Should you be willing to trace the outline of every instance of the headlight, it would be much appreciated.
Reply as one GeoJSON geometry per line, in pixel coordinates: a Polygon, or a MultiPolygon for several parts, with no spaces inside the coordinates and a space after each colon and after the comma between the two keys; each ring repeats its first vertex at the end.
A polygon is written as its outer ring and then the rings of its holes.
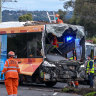
{"type": "Polygon", "coordinates": [[[51,64],[47,61],[44,61],[42,65],[44,66],[51,67],[57,67],[53,64],[51,64]]]}
{"type": "Polygon", "coordinates": [[[86,66],[82,65],[79,67],[83,68],[86,66]]]}

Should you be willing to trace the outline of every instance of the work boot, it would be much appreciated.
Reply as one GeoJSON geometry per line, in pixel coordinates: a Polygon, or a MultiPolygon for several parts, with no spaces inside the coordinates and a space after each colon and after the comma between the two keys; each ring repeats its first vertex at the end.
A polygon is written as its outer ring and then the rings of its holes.
{"type": "Polygon", "coordinates": [[[93,86],[88,87],[91,88],[93,88],[93,86]]]}

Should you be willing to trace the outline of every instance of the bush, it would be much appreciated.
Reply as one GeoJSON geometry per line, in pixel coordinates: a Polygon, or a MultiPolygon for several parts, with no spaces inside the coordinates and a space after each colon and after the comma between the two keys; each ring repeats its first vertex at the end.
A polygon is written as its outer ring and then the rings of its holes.
{"type": "Polygon", "coordinates": [[[96,44],[96,37],[93,37],[92,39],[94,44],[96,44]]]}
{"type": "Polygon", "coordinates": [[[92,40],[95,45],[96,43],[96,37],[92,37],[90,38],[85,39],[88,40],[92,40]]]}
{"type": "Polygon", "coordinates": [[[91,92],[84,95],[85,96],[96,96],[96,92],[91,92]]]}

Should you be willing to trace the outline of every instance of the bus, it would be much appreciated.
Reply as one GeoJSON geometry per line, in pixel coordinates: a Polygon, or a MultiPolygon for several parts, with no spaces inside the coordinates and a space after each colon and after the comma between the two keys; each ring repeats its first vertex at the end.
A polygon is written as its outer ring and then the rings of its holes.
{"type": "MultiPolygon", "coordinates": [[[[67,81],[72,79],[76,80],[78,76],[78,68],[79,68],[81,63],[78,63],[85,58],[85,41],[84,28],[81,26],[66,24],[55,24],[35,23],[37,24],[29,25],[27,26],[26,24],[18,27],[12,27],[0,28],[0,72],[1,72],[4,66],[5,60],[8,58],[7,55],[9,51],[14,51],[16,56],[15,57],[15,58],[18,62],[20,68],[20,72],[19,76],[20,76],[19,80],[20,84],[23,84],[25,82],[43,83],[44,83],[48,86],[53,86],[58,82],[64,82],[66,79],[67,81]],[[73,57],[73,59],[69,59],[72,57],[73,57]]],[[[3,78],[0,78],[2,80],[4,80],[4,75],[3,78]]]]}
{"type": "Polygon", "coordinates": [[[93,60],[94,60],[96,64],[96,44],[91,43],[89,42],[85,42],[85,50],[86,48],[85,52],[86,53],[85,56],[86,59],[88,55],[91,55],[93,60]]]}

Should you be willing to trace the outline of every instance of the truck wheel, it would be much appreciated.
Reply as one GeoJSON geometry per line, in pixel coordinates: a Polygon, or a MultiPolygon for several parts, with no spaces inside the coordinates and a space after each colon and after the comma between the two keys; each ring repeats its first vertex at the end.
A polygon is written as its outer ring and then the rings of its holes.
{"type": "Polygon", "coordinates": [[[54,87],[52,86],[56,85],[57,82],[47,81],[49,82],[45,82],[45,85],[48,87],[54,87]]]}
{"type": "Polygon", "coordinates": [[[94,76],[93,81],[94,83],[93,85],[96,89],[96,76],[94,76]]]}

